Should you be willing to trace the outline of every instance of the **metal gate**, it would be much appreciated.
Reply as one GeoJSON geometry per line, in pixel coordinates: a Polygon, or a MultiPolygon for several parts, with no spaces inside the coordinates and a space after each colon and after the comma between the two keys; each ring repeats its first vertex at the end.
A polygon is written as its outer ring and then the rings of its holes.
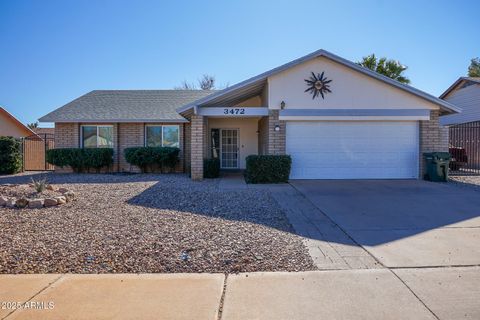
{"type": "Polygon", "coordinates": [[[449,151],[452,156],[452,160],[450,164],[450,174],[455,175],[480,175],[480,122],[472,122],[470,123],[462,124],[449,127],[449,151]]]}
{"type": "Polygon", "coordinates": [[[24,138],[23,143],[23,166],[25,171],[50,171],[54,170],[54,166],[46,162],[46,154],[47,150],[54,148],[54,134],[37,134],[24,138]]]}

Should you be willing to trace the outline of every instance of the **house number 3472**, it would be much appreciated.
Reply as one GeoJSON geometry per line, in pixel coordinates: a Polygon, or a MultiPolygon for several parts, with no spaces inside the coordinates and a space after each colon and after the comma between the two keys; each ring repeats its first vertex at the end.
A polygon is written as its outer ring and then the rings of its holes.
{"type": "Polygon", "coordinates": [[[243,108],[225,108],[223,113],[226,115],[232,115],[245,114],[245,109],[243,108]]]}

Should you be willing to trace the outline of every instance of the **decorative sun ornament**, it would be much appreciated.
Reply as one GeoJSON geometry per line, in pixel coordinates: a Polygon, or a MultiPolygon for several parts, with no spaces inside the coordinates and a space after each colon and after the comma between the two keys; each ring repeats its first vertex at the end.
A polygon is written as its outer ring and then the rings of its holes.
{"type": "Polygon", "coordinates": [[[324,75],[324,71],[320,74],[315,75],[315,73],[311,72],[312,76],[308,79],[303,80],[307,83],[308,87],[304,92],[309,92],[313,94],[312,100],[313,99],[320,95],[324,100],[324,94],[332,92],[329,88],[330,87],[329,83],[333,81],[332,80],[328,80],[324,75]]]}

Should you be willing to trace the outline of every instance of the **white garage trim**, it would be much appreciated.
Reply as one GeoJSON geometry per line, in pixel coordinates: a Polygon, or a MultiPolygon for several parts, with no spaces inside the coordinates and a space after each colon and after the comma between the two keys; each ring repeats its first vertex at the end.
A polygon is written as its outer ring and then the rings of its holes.
{"type": "Polygon", "coordinates": [[[325,120],[328,121],[407,121],[430,120],[430,110],[426,109],[287,109],[279,111],[279,120],[313,121],[325,120]]]}
{"type": "Polygon", "coordinates": [[[279,116],[279,120],[292,121],[410,121],[425,120],[429,120],[429,117],[409,116],[279,116]]]}
{"type": "Polygon", "coordinates": [[[288,121],[286,127],[286,151],[292,158],[291,179],[411,179],[418,178],[419,149],[419,125],[417,121],[312,121],[306,122],[288,121]]]}

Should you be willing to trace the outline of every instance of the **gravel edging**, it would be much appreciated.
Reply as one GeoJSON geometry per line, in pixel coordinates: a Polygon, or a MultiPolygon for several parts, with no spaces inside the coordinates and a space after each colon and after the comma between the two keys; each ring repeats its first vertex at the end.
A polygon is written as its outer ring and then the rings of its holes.
{"type": "Polygon", "coordinates": [[[459,187],[472,189],[476,190],[480,190],[480,176],[449,176],[449,183],[452,183],[459,187]]]}
{"type": "MultiPolygon", "coordinates": [[[[61,206],[24,211],[0,208],[0,273],[134,273],[219,272],[226,273],[268,271],[303,271],[316,269],[300,236],[295,235],[292,227],[283,212],[266,190],[247,190],[224,191],[218,190],[218,180],[207,180],[201,183],[192,181],[185,175],[151,175],[147,174],[129,175],[94,174],[48,174],[49,183],[69,188],[78,195],[77,200],[61,206]]],[[[21,183],[23,178],[29,179],[28,175],[9,177],[0,177],[0,183],[21,183]]]]}

